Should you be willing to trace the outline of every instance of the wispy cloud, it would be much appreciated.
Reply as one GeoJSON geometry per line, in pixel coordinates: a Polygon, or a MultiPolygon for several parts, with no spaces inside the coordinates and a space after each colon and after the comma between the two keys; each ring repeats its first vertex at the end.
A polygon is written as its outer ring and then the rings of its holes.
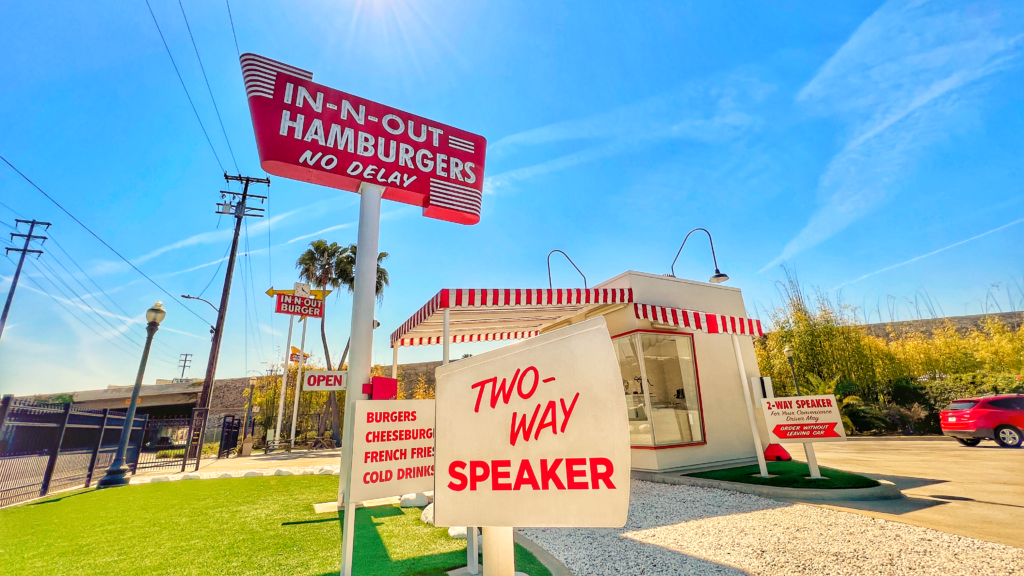
{"type": "Polygon", "coordinates": [[[836,116],[846,124],[847,132],[844,145],[827,166],[818,183],[819,204],[806,225],[762,271],[823,242],[860,219],[895,194],[904,177],[930,146],[957,128],[967,112],[976,108],[989,80],[998,73],[1019,64],[1024,38],[1024,14],[1019,3],[1003,4],[999,11],[947,1],[891,0],[866,20],[798,94],[796,101],[814,113],[836,116]]]}
{"type": "Polygon", "coordinates": [[[728,141],[757,128],[763,121],[753,112],[755,105],[774,90],[773,86],[747,76],[735,74],[690,83],[676,90],[586,117],[558,122],[501,138],[488,146],[489,161],[494,161],[535,147],[584,143],[585,148],[567,154],[563,152],[537,163],[511,170],[486,178],[484,188],[486,193],[499,193],[515,182],[629,152],[651,143],[668,139],[680,139],[712,143],[728,141]]]}
{"type": "Polygon", "coordinates": [[[289,240],[284,244],[289,244],[329,232],[354,226],[356,222],[349,222],[326,228],[316,232],[299,236],[289,240]]]}
{"type": "MultiPolygon", "coordinates": [[[[197,234],[159,248],[135,259],[132,263],[141,264],[167,252],[190,246],[225,241],[232,237],[233,231],[230,227],[222,230],[197,234]]],[[[252,236],[256,236],[267,230],[274,224],[291,216],[300,210],[293,210],[260,221],[249,227],[247,232],[252,236]]]]}
{"type": "Polygon", "coordinates": [[[969,238],[954,243],[944,247],[918,256],[910,259],[869,273],[835,287],[831,290],[835,290],[856,283],[869,277],[889,271],[912,263],[945,251],[970,242],[995,233],[1024,222],[1024,218],[1021,218],[969,238]]]}

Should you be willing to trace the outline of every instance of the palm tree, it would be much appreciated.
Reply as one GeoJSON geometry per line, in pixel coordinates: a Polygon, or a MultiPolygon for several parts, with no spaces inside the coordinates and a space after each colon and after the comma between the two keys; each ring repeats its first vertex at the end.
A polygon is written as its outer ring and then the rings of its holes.
{"type": "MultiPolygon", "coordinates": [[[[389,273],[380,264],[389,256],[387,252],[379,252],[377,259],[377,269],[375,291],[376,296],[379,304],[382,304],[384,288],[389,286],[389,273]]],[[[346,249],[346,253],[343,257],[348,271],[347,282],[341,282],[347,286],[349,293],[354,292],[355,262],[356,264],[357,246],[351,243],[346,249]]],[[[351,338],[349,338],[344,349],[339,368],[343,365],[347,357],[348,352],[350,348],[351,338]]]]}
{"type": "MultiPolygon", "coordinates": [[[[350,293],[354,290],[356,251],[356,245],[352,244],[347,247],[343,247],[334,242],[329,244],[322,238],[310,243],[309,248],[297,259],[296,264],[300,278],[319,289],[338,289],[345,285],[350,293]]],[[[389,276],[387,271],[380,266],[381,262],[389,256],[386,252],[381,252],[378,256],[376,291],[378,301],[382,300],[384,287],[389,285],[389,276]]],[[[330,404],[332,415],[332,433],[336,443],[340,445],[339,415],[336,394],[332,391],[330,395],[330,404]]],[[[328,370],[332,369],[332,365],[325,330],[326,305],[321,320],[321,336],[328,370]]],[[[344,366],[350,343],[350,338],[337,368],[344,366]]]]}

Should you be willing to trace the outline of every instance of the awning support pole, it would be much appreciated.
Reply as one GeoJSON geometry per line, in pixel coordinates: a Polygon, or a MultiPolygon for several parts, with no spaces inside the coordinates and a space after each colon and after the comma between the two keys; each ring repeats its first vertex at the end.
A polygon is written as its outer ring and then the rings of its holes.
{"type": "Polygon", "coordinates": [[[391,379],[398,379],[398,364],[399,346],[394,344],[393,349],[393,362],[391,372],[391,379]]]}
{"type": "Polygon", "coordinates": [[[754,413],[750,390],[746,381],[747,380],[745,367],[743,361],[738,337],[734,332],[731,336],[737,365],[739,373],[739,381],[744,395],[748,416],[755,447],[761,477],[767,477],[769,476],[758,429],[754,413]]]}

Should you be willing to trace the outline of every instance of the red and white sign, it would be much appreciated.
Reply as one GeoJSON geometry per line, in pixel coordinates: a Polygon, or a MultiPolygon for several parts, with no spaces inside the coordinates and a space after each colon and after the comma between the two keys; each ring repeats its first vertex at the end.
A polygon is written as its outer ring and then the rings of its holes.
{"type": "Polygon", "coordinates": [[[846,441],[846,435],[838,405],[834,395],[817,395],[812,396],[782,397],[762,400],[762,407],[767,427],[773,442],[813,442],[846,441]]]}
{"type": "Polygon", "coordinates": [[[360,400],[355,403],[355,417],[352,470],[352,501],[356,502],[432,490],[434,485],[434,400],[360,400]]]}
{"type": "Polygon", "coordinates": [[[423,207],[423,216],[464,224],[475,224],[480,220],[486,140],[481,136],[468,132],[315,83],[311,72],[247,52],[240,57],[242,70],[262,168],[271,174],[354,192],[362,181],[385,186],[382,198],[423,207]]]}
{"type": "Polygon", "coordinates": [[[438,526],[510,526],[623,527],[628,510],[630,465],[629,430],[617,361],[603,316],[486,353],[437,368],[437,475],[435,483],[435,519],[438,526]]]}
{"type": "Polygon", "coordinates": [[[346,380],[347,372],[343,371],[311,371],[303,373],[302,388],[303,391],[341,391],[346,389],[346,380]]]}
{"type": "Polygon", "coordinates": [[[317,318],[323,317],[323,300],[310,297],[301,297],[284,293],[278,293],[276,299],[276,304],[275,313],[287,314],[317,318]]]}

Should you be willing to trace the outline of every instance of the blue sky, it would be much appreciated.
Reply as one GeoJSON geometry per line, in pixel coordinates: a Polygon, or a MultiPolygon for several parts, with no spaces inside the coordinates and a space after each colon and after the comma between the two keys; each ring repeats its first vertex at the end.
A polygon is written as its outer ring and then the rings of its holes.
{"type": "MultiPolygon", "coordinates": [[[[383,325],[375,340],[374,360],[390,364],[387,336],[441,287],[544,287],[546,253],[558,247],[574,258],[592,285],[627,269],[666,273],[686,230],[702,225],[713,232],[721,267],[744,292],[749,314],[766,318],[786,263],[809,289],[819,287],[888,321],[887,299],[895,297],[899,319],[912,317],[905,299],[928,295],[948,315],[1022,308],[1024,211],[1020,162],[1024,117],[1024,6],[1016,2],[879,1],[834,3],[584,2],[381,1],[231,4],[239,48],[311,70],[322,83],[483,135],[489,140],[483,220],[471,228],[423,218],[416,208],[385,202],[380,242],[393,283],[376,315],[383,325]]],[[[177,1],[149,0],[211,143],[205,137],[143,0],[126,3],[7,3],[1,7],[0,153],[169,293],[219,295],[232,222],[213,214],[226,171],[261,176],[227,8],[223,3],[182,0],[223,125],[218,120],[177,1]]],[[[30,394],[131,384],[137,368],[144,310],[161,298],[168,310],[145,380],[174,377],[178,353],[194,353],[191,376],[202,377],[214,314],[204,303],[189,302],[195,316],[151,285],[6,166],[0,163],[0,223],[30,217],[54,223],[41,261],[27,265],[0,348],[0,392],[30,394]]],[[[310,239],[356,242],[357,195],[273,177],[267,220],[249,219],[234,283],[218,377],[238,377],[280,357],[287,327],[263,291],[295,282],[294,262],[310,239]]],[[[336,358],[346,342],[351,298],[344,294],[328,299],[327,337],[336,358]]],[[[696,236],[680,257],[676,275],[705,281],[713,269],[706,242],[696,236]]],[[[581,285],[568,263],[553,263],[556,287],[581,285]]],[[[406,350],[402,361],[438,359],[439,347],[406,350]]],[[[7,294],[14,258],[0,261],[0,292],[7,294]]],[[[308,332],[307,347],[320,356],[319,329],[308,332]]],[[[481,345],[464,345],[453,353],[478,352],[481,345]]]]}

